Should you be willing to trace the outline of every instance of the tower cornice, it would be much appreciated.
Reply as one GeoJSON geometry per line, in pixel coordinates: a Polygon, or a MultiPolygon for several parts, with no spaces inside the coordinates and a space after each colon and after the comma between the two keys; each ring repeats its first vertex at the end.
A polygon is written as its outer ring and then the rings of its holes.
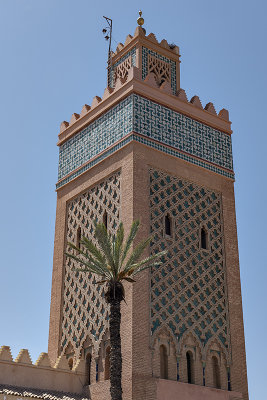
{"type": "Polygon", "coordinates": [[[223,117],[229,113],[223,109],[217,115],[214,108],[210,102],[203,108],[200,101],[196,102],[196,95],[188,102],[184,89],[180,89],[176,95],[172,94],[167,86],[158,87],[152,76],[142,82],[140,76],[140,72],[136,67],[132,67],[129,71],[128,78],[124,81],[119,79],[116,83],[114,88],[106,88],[102,98],[97,96],[93,100],[91,106],[83,107],[81,114],[73,114],[69,124],[65,121],[61,124],[58,145],[62,145],[63,143],[95,120],[126,97],[133,93],[138,94],[166,107],[183,114],[197,121],[219,130],[227,134],[232,134],[231,126],[231,122],[223,117]]]}

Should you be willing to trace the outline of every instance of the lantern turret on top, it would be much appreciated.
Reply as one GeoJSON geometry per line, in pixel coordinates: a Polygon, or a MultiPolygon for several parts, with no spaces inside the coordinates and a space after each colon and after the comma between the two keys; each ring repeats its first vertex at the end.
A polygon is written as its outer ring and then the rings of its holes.
{"type": "MultiPolygon", "coordinates": [[[[158,42],[154,34],[152,33],[146,36],[145,29],[140,24],[136,29],[134,36],[128,35],[124,44],[119,43],[116,50],[112,55],[111,61],[110,86],[114,87],[117,79],[120,78],[124,79],[126,78],[131,67],[135,66],[142,71],[142,80],[145,80],[149,73],[153,73],[155,76],[156,82],[159,87],[164,84],[170,87],[172,93],[175,94],[180,88],[180,74],[179,47],[173,44],[168,44],[164,38],[161,42],[158,42]]],[[[144,19],[140,17],[142,21],[144,19]]]]}

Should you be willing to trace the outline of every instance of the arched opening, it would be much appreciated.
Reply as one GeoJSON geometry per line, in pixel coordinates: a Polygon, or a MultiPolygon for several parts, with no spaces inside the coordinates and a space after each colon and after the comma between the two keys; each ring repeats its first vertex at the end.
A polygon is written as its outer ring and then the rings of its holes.
{"type": "Polygon", "coordinates": [[[80,250],[81,244],[80,245],[81,238],[81,227],[78,227],[77,231],[76,242],[76,248],[77,246],[80,250]]]}
{"type": "Polygon", "coordinates": [[[105,210],[103,217],[103,223],[106,228],[107,230],[108,228],[108,216],[106,211],[105,210]]]}
{"type": "Polygon", "coordinates": [[[165,234],[169,236],[171,236],[171,220],[168,214],[167,216],[166,214],[165,219],[165,234]]]}
{"type": "Polygon", "coordinates": [[[187,379],[188,383],[193,384],[194,382],[194,364],[193,355],[191,351],[189,351],[186,353],[187,367],[187,379]]]}
{"type": "Polygon", "coordinates": [[[160,345],[160,378],[163,379],[168,379],[168,360],[167,349],[165,345],[160,345]]]}
{"type": "Polygon", "coordinates": [[[91,384],[91,368],[92,360],[92,356],[89,352],[86,357],[86,384],[89,385],[91,384]]]}
{"type": "Polygon", "coordinates": [[[219,389],[221,388],[220,373],[219,365],[217,357],[213,356],[212,358],[212,362],[213,378],[213,383],[214,387],[218,388],[219,389]]]}
{"type": "Polygon", "coordinates": [[[109,345],[106,349],[105,362],[105,380],[109,380],[110,378],[110,347],[109,345]]]}
{"type": "Polygon", "coordinates": [[[73,358],[69,358],[68,360],[68,364],[71,371],[73,368],[73,358]]]}
{"type": "Polygon", "coordinates": [[[204,249],[208,249],[208,236],[207,232],[205,228],[201,228],[201,248],[204,249]]]}

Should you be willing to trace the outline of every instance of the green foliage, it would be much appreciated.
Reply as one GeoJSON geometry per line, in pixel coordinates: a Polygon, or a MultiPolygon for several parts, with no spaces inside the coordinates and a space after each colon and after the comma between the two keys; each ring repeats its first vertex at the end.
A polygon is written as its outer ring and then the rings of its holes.
{"type": "Polygon", "coordinates": [[[90,272],[100,276],[101,280],[97,283],[102,284],[106,282],[114,284],[124,280],[130,282],[134,282],[133,277],[145,269],[161,264],[161,262],[157,260],[166,253],[166,250],[155,255],[146,258],[140,261],[142,254],[151,241],[151,237],[141,242],[131,252],[130,250],[139,228],[139,221],[134,221],[131,228],[128,236],[124,242],[124,228],[121,222],[115,235],[110,235],[107,230],[104,224],[95,224],[95,237],[97,242],[97,246],[90,240],[84,236],[80,240],[81,248],[77,247],[72,243],[67,244],[77,253],[66,253],[66,256],[73,259],[81,264],[81,268],[74,269],[83,272],[90,272]]]}

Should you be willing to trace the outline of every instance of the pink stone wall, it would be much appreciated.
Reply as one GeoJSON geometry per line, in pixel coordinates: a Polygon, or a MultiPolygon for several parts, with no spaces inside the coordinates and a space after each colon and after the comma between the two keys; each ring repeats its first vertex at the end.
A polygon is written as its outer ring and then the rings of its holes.
{"type": "Polygon", "coordinates": [[[157,400],[175,400],[179,399],[184,400],[234,400],[243,399],[242,395],[237,392],[230,392],[222,390],[195,385],[193,385],[167,380],[160,379],[156,381],[157,389],[157,400]]]}

